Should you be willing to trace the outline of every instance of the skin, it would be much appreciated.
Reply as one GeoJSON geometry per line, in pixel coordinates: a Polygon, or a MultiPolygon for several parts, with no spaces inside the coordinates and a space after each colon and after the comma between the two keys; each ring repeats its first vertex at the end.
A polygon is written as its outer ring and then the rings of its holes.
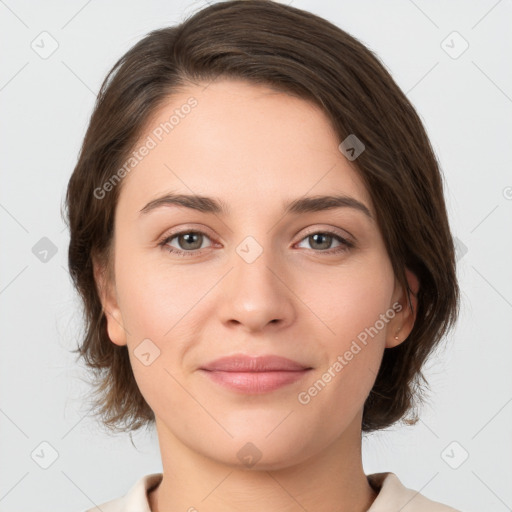
{"type": "MultiPolygon", "coordinates": [[[[194,85],[173,96],[157,112],[140,138],[141,142],[192,95],[199,103],[124,179],[116,211],[114,238],[114,279],[108,282],[97,263],[94,270],[107,316],[109,337],[114,344],[127,346],[138,387],[155,414],[164,475],[161,484],[148,495],[152,511],[184,510],[233,511],[366,511],[376,496],[363,471],[361,453],[361,425],[363,405],[372,387],[385,349],[401,344],[413,327],[414,316],[409,308],[406,294],[395,278],[369,196],[352,165],[337,148],[340,142],[325,114],[312,103],[265,87],[234,80],[219,80],[207,86],[194,85]],[[197,368],[219,357],[238,353],[281,355],[313,367],[306,378],[268,393],[248,396],[225,389],[207,379],[197,368]],[[361,333],[397,302],[403,307],[308,404],[299,403],[297,394],[313,385],[361,333]],[[374,219],[351,207],[283,216],[283,203],[300,197],[335,193],[349,195],[366,205],[374,219]],[[139,211],[153,199],[170,192],[218,197],[231,208],[228,217],[175,206],[164,206],[142,216],[139,211]],[[264,252],[249,264],[235,250],[247,236],[252,236],[264,252]],[[144,338],[160,349],[160,355],[147,367],[133,353],[144,338]],[[356,245],[331,255],[324,252],[344,246],[336,237],[315,243],[308,235],[333,231],[356,245]],[[196,246],[177,236],[165,247],[157,244],[166,236],[196,230],[206,233],[196,246]],[[251,468],[236,455],[250,441],[262,456],[251,468]],[[181,257],[168,252],[169,247],[193,253],[193,257],[181,257]]],[[[409,272],[410,286],[417,289],[415,277],[409,272]]]]}

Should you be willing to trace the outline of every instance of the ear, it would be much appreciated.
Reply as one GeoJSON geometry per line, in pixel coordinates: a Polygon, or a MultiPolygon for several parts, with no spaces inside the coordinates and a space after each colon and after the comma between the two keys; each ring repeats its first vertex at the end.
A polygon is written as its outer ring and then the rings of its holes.
{"type": "Polygon", "coordinates": [[[110,340],[115,344],[120,346],[127,345],[127,332],[124,326],[121,312],[117,300],[114,280],[113,276],[110,276],[106,264],[101,264],[93,257],[93,271],[97,289],[105,316],[107,320],[107,330],[110,340]]]}
{"type": "Polygon", "coordinates": [[[404,290],[397,279],[396,282],[393,304],[398,303],[400,307],[393,308],[397,314],[389,321],[386,336],[386,348],[392,348],[402,343],[406,340],[413,328],[417,312],[419,281],[415,274],[406,268],[405,272],[409,290],[404,290]]]}

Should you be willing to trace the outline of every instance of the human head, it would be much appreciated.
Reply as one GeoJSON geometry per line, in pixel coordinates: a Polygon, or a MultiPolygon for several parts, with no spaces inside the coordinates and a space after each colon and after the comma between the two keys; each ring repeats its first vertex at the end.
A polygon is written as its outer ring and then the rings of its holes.
{"type": "Polygon", "coordinates": [[[190,84],[212,82],[219,78],[230,78],[268,87],[310,102],[320,108],[328,118],[340,142],[353,133],[364,143],[365,149],[351,164],[368,191],[394,274],[404,289],[408,289],[406,268],[418,279],[414,325],[406,341],[386,350],[373,387],[364,405],[362,428],[367,432],[388,427],[408,413],[420,396],[421,366],[455,320],[458,297],[453,241],[450,234],[439,167],[423,126],[413,107],[372,52],[347,33],[323,19],[301,10],[269,1],[243,0],[211,5],[177,26],[154,31],[139,42],[117,62],[103,83],[67,192],[67,206],[70,230],[69,265],[71,275],[84,303],[86,330],[79,352],[91,368],[101,371],[97,386],[99,411],[107,425],[137,429],[155,418],[140,392],[132,372],[127,347],[114,345],[108,337],[107,324],[95,280],[93,261],[100,262],[113,278],[112,245],[116,207],[123,188],[122,180],[107,191],[103,185],[117,175],[159,109],[173,94],[185,91],[190,84]]]}

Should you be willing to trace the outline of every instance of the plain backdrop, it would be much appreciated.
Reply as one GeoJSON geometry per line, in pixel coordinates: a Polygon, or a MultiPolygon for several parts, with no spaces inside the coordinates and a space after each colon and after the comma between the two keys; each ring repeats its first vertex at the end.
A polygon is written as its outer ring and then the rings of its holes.
{"type": "MultiPolygon", "coordinates": [[[[143,475],[162,470],[155,432],[107,437],[84,411],[85,373],[70,351],[76,347],[80,330],[79,304],[67,272],[68,233],[60,215],[63,197],[102,80],[115,61],[150,30],[176,24],[203,6],[204,2],[151,0],[136,2],[85,0],[36,2],[0,0],[0,99],[1,154],[0,223],[2,238],[0,257],[1,392],[0,400],[0,511],[32,511],[77,512],[124,494],[143,475]]],[[[364,472],[394,471],[404,484],[431,498],[468,512],[512,510],[512,266],[512,174],[511,169],[512,101],[511,32],[512,6],[511,1],[435,2],[403,0],[387,1],[318,1],[294,0],[286,3],[321,15],[355,36],[377,54],[421,115],[444,172],[449,216],[458,247],[458,273],[462,294],[460,322],[437,353],[429,360],[425,373],[431,385],[430,401],[422,410],[421,422],[411,427],[400,424],[363,439],[364,472]]]]}

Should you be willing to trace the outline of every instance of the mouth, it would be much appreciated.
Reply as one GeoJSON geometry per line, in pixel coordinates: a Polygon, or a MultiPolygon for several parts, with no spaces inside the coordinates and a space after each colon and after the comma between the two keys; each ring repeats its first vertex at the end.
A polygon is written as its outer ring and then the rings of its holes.
{"type": "Polygon", "coordinates": [[[303,379],[313,368],[287,358],[272,355],[266,356],[249,356],[242,354],[220,358],[198,369],[212,381],[219,385],[226,387],[234,391],[251,394],[259,394],[273,391],[303,379]]]}

